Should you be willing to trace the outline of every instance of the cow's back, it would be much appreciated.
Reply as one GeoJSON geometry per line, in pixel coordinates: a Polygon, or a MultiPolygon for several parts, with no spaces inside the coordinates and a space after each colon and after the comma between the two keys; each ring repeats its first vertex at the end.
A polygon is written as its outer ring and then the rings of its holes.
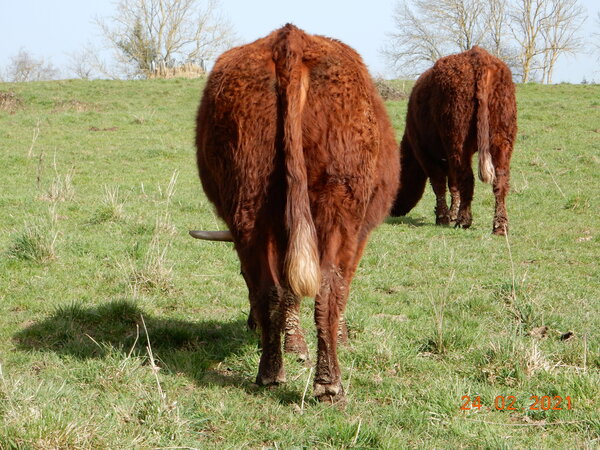
{"type": "Polygon", "coordinates": [[[253,44],[236,48],[224,53],[217,61],[207,81],[197,119],[196,139],[198,168],[205,193],[214,204],[218,213],[226,222],[232,232],[243,233],[253,228],[256,214],[255,204],[266,195],[265,189],[276,166],[275,155],[275,144],[277,132],[277,96],[275,88],[275,73],[270,48],[265,38],[253,44]]]}
{"type": "MultiPolygon", "coordinates": [[[[334,220],[361,224],[360,231],[366,233],[381,221],[388,212],[397,186],[398,158],[393,129],[381,100],[359,55],[344,43],[324,37],[305,35],[306,41],[302,62],[308,72],[308,89],[302,113],[303,144],[311,209],[318,230],[323,234],[334,220]]],[[[283,217],[279,213],[285,205],[285,177],[281,149],[283,115],[278,100],[277,74],[273,60],[273,49],[279,37],[277,31],[263,39],[228,51],[219,58],[207,82],[197,120],[197,160],[204,190],[238,241],[252,234],[258,222],[270,227],[283,217]]]]}

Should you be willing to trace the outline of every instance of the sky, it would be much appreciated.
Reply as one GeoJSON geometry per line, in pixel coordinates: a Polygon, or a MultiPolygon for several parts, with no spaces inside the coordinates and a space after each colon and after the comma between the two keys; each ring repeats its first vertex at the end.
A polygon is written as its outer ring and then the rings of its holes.
{"type": "MultiPolygon", "coordinates": [[[[289,22],[311,33],[327,35],[341,40],[359,51],[373,75],[392,76],[386,67],[386,62],[380,52],[388,39],[387,34],[394,31],[392,13],[397,0],[221,0],[221,8],[224,15],[228,17],[241,42],[250,42],[289,22]]],[[[94,17],[109,17],[115,10],[114,0],[0,0],[0,71],[5,68],[20,49],[25,49],[36,58],[43,58],[62,70],[68,65],[69,55],[82,49],[88,44],[102,46],[101,34],[93,21],[94,17]]],[[[554,82],[565,82],[578,83],[583,80],[600,82],[600,61],[597,54],[580,54],[575,57],[565,55],[560,58],[555,69],[554,82]]],[[[582,31],[583,37],[590,38],[593,32],[600,33],[597,17],[600,7],[600,0],[580,0],[580,4],[587,9],[588,17],[582,31]]]]}

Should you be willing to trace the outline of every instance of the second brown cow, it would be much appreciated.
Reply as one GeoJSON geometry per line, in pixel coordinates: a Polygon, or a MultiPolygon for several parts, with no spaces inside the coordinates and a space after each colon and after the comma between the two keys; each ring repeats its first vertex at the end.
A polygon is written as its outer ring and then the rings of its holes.
{"type": "Polygon", "coordinates": [[[474,153],[479,151],[479,176],[482,181],[492,184],[495,197],[495,213],[493,221],[493,233],[501,235],[507,233],[508,225],[505,198],[509,188],[510,162],[517,130],[515,90],[510,70],[502,61],[477,46],[468,51],[442,58],[418,79],[409,98],[405,132],[400,146],[401,160],[400,186],[392,211],[393,216],[406,215],[417,203],[423,194],[428,177],[436,196],[436,224],[454,224],[467,229],[472,223],[471,203],[473,196],[474,180],[471,162],[474,153]],[[451,205],[449,209],[446,200],[446,183],[451,193],[451,205]]]}

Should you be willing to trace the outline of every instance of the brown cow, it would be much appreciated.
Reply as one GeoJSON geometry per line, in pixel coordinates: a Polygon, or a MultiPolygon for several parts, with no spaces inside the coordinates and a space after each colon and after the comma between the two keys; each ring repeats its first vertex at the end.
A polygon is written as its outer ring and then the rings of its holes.
{"type": "Polygon", "coordinates": [[[428,177],[437,198],[435,211],[437,224],[453,223],[467,229],[472,223],[471,205],[474,183],[471,161],[474,153],[479,150],[479,176],[482,181],[493,184],[493,191],[496,198],[493,234],[504,235],[509,227],[504,199],[509,189],[510,160],[517,131],[515,91],[510,70],[502,61],[477,46],[468,51],[442,58],[416,81],[409,100],[405,132],[400,146],[401,160],[400,186],[391,214],[395,216],[407,214],[422,197],[428,177]],[[451,206],[449,211],[446,202],[446,181],[451,194],[451,206]]]}
{"type": "Polygon", "coordinates": [[[345,307],[351,282],[371,230],[384,219],[390,208],[398,185],[399,158],[392,128],[383,104],[359,55],[341,42],[324,37],[309,35],[289,24],[264,38],[224,53],[217,61],[206,85],[198,114],[196,139],[198,168],[204,191],[230,230],[249,292],[252,319],[260,327],[262,350],[256,382],[262,386],[284,381],[280,333],[286,328],[291,331],[285,350],[305,351],[306,345],[298,324],[298,309],[301,297],[315,297],[315,317],[318,343],[314,393],[320,400],[337,401],[344,397],[337,355],[338,324],[345,307]]]}

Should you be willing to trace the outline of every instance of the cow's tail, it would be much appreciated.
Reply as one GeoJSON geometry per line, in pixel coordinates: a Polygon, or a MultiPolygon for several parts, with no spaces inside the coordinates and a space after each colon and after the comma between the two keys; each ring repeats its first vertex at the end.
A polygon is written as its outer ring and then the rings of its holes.
{"type": "Polygon", "coordinates": [[[289,24],[281,30],[273,49],[273,57],[276,67],[280,109],[282,114],[283,142],[287,188],[285,215],[285,223],[288,233],[288,248],[286,253],[284,271],[291,291],[299,296],[315,297],[319,290],[321,281],[317,236],[310,208],[307,181],[307,175],[302,142],[302,111],[306,100],[308,85],[308,71],[302,62],[305,35],[297,28],[289,24]]]}
{"type": "Polygon", "coordinates": [[[480,180],[486,183],[493,183],[495,179],[495,170],[490,151],[489,106],[489,99],[491,87],[491,78],[492,74],[491,70],[483,66],[476,70],[477,75],[476,86],[477,110],[477,115],[476,119],[477,125],[477,144],[479,156],[479,176],[480,180]]]}

